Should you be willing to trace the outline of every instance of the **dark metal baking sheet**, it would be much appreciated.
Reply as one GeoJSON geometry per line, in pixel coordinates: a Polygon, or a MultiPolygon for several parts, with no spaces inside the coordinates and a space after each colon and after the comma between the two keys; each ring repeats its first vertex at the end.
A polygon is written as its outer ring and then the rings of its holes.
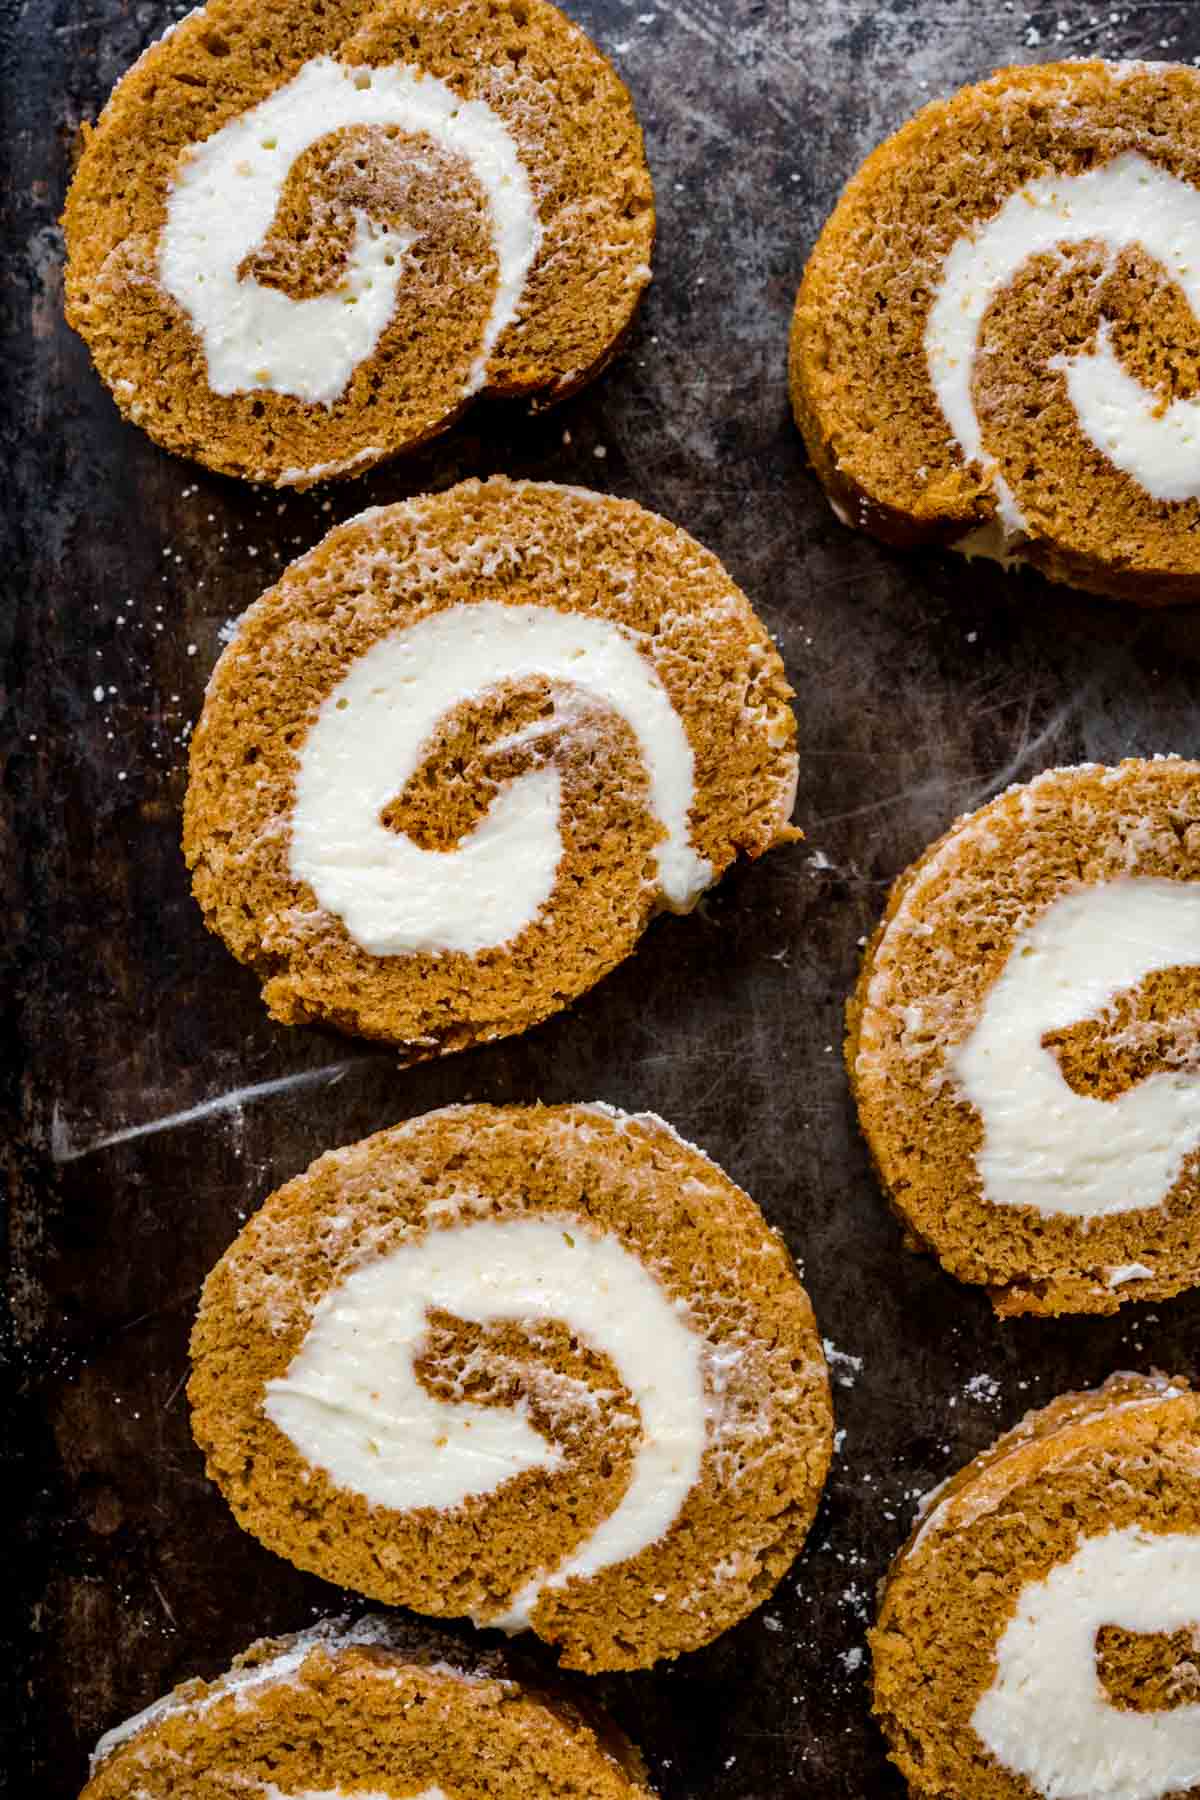
{"type": "Polygon", "coordinates": [[[625,355],[593,389],[540,418],[492,405],[427,454],[303,499],[251,492],[165,456],[120,419],[61,317],[60,207],[77,130],[142,47],[182,9],[167,0],[0,0],[6,181],[2,189],[7,579],[3,651],[11,699],[5,940],[21,1001],[9,1062],[14,1422],[8,1490],[25,1521],[7,1531],[4,1625],[13,1793],[66,1800],[82,1786],[85,1750],[100,1731],[189,1673],[217,1671],[257,1633],[299,1626],[340,1599],[244,1537],[201,1471],[183,1401],[186,1336],[202,1278],[260,1197],[323,1149],[450,1100],[599,1099],[657,1110],[712,1153],[757,1199],[799,1256],[836,1364],[839,1455],[809,1548],[767,1606],[709,1649],[656,1672],[593,1684],[645,1750],[666,1800],[896,1795],[869,1711],[864,1635],[875,1582],[906,1529],[915,1498],[1031,1405],[1123,1366],[1195,1369],[1200,1295],[1104,1321],[995,1323],[984,1300],[903,1253],[858,1141],[838,1057],[842,1001],[890,877],[959,811],[1049,764],[1171,749],[1200,755],[1200,618],[1194,610],[1146,616],[933,555],[905,560],[837,526],[807,472],[788,417],[783,353],[795,284],[819,223],[860,157],[920,103],[1004,62],[1067,54],[1200,57],[1200,9],[1186,5],[895,0],[888,6],[768,0],[575,0],[573,11],[614,57],[636,94],[647,136],[661,219],[655,282],[625,355]],[[293,554],[360,507],[491,470],[581,482],[634,497],[685,525],[721,555],[776,632],[797,691],[804,757],[798,811],[808,842],[734,874],[689,918],[660,920],[633,959],[572,1011],[520,1040],[403,1073],[389,1052],[270,1024],[251,980],[202,929],[176,848],[187,740],[224,628],[293,554]]]}

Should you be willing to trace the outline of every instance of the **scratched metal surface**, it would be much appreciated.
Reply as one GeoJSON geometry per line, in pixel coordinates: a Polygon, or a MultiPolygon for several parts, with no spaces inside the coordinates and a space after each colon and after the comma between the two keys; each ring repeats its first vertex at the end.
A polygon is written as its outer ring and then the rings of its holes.
{"type": "Polygon", "coordinates": [[[182,1400],[186,1338],[200,1281],[261,1196],[323,1149],[447,1101],[593,1098],[661,1111],[754,1193],[802,1261],[823,1329],[838,1351],[840,1449],[811,1544],[770,1604],[735,1632],[672,1668],[594,1685],[645,1750],[666,1800],[897,1794],[868,1712],[864,1633],[874,1583],[906,1530],[914,1499],[1034,1403],[1128,1365],[1193,1368],[1200,1335],[1200,1296],[1112,1321],[996,1324],[985,1303],[901,1251],[858,1142],[837,1055],[842,1001],[889,879],[958,811],[1050,763],[1171,749],[1200,754],[1200,618],[1142,616],[931,556],[905,561],[837,526],[807,473],[787,416],[783,350],[794,287],[817,227],[858,158],[920,103],[1002,63],[1060,52],[1189,57],[1200,52],[1200,16],[1188,5],[982,6],[975,0],[819,5],[787,0],[576,0],[575,12],[619,62],[639,101],[661,206],[655,283],[627,353],[598,385],[549,417],[491,408],[426,455],[316,497],[266,498],[167,458],[120,420],[61,318],[59,212],[74,134],[143,45],[180,11],[162,0],[2,0],[5,158],[3,213],[9,603],[3,620],[11,720],[6,946],[20,999],[19,1041],[9,1066],[14,1422],[7,1482],[25,1523],[7,1542],[6,1668],[13,1793],[68,1800],[96,1733],[191,1672],[213,1673],[258,1633],[300,1625],[340,1600],[240,1534],[201,1471],[182,1400]],[[809,842],[732,876],[692,918],[657,923],[635,958],[574,1010],[521,1040],[404,1073],[386,1052],[272,1026],[249,978],[202,929],[176,848],[186,740],[225,623],[332,520],[470,472],[497,471],[591,483],[659,508],[719,552],[777,634],[797,691],[804,757],[798,812],[809,842]]]}

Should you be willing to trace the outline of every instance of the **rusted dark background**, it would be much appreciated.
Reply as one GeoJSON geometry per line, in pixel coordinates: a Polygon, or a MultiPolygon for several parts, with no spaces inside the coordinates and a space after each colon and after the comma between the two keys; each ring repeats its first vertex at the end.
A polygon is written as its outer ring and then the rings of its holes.
{"type": "Polygon", "coordinates": [[[429,454],[304,499],[254,493],[167,457],[120,419],[61,317],[60,209],[76,132],[141,48],[183,9],[169,0],[2,0],[4,360],[4,664],[11,709],[4,945],[18,990],[5,1093],[11,1129],[12,1387],[2,1651],[14,1795],[75,1796],[96,1734],[187,1674],[215,1672],[258,1633],[299,1626],[340,1600],[243,1537],[201,1472],[182,1398],[187,1334],[200,1281],[261,1197],[323,1149],[450,1100],[599,1099],[661,1111],[755,1195],[802,1260],[823,1331],[846,1359],[835,1362],[840,1451],[809,1549],[764,1610],[711,1648],[660,1672],[593,1684],[645,1750],[666,1800],[896,1795],[869,1712],[864,1636],[874,1583],[906,1530],[915,1498],[1032,1405],[1124,1366],[1194,1370],[1200,1345],[1200,1296],[1102,1321],[997,1324],[981,1299],[902,1253],[858,1142],[838,1057],[842,1001],[889,880],[954,814],[1052,763],[1170,750],[1200,755],[1200,617],[1145,616],[932,555],[906,561],[838,527],[805,468],[787,413],[784,343],[795,285],[818,225],[860,157],[921,103],[1005,62],[1068,54],[1200,58],[1200,6],[899,0],[885,6],[781,0],[574,0],[573,10],[619,64],[639,102],[660,202],[656,280],[627,353],[594,389],[538,420],[493,407],[429,454]],[[187,737],[225,626],[299,549],[362,506],[489,471],[578,481],[631,496],[681,522],[721,555],[778,635],[797,693],[804,759],[798,813],[809,841],[731,877],[690,919],[659,921],[634,959],[573,1011],[518,1041],[403,1073],[389,1053],[269,1024],[252,981],[201,928],[176,846],[187,737]]]}

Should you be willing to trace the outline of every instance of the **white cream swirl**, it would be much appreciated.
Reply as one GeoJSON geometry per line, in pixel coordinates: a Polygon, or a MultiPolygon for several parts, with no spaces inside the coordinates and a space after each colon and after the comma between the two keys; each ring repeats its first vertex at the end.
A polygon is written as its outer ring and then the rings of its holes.
{"type": "Polygon", "coordinates": [[[969,1036],[950,1056],[950,1066],[983,1122],[984,1136],[976,1159],[985,1197],[993,1203],[1091,1219],[1160,1205],[1176,1181],[1184,1159],[1200,1145],[1200,1075],[1183,1070],[1158,1070],[1110,1101],[1076,1093],[1067,1082],[1045,1036],[1102,1014],[1118,996],[1155,971],[1200,964],[1200,884],[1153,878],[1125,878],[1065,893],[1018,936],[969,1036]]]}
{"type": "MultiPolygon", "coordinates": [[[[1018,535],[1027,522],[1008,484],[987,454],[972,390],[982,324],[989,307],[1030,258],[1086,242],[1099,242],[1113,259],[1128,248],[1142,247],[1180,287],[1200,323],[1200,190],[1133,151],[1077,175],[1050,175],[1034,180],[1009,196],[997,213],[958,238],[945,258],[923,342],[932,383],[949,427],[968,461],[981,461],[991,477],[1003,526],[1018,535]]],[[[1168,405],[1121,366],[1112,349],[1107,321],[1102,322],[1093,349],[1054,358],[1050,366],[1064,369],[1070,396],[1082,429],[1100,453],[1156,500],[1177,501],[1200,496],[1200,399],[1174,400],[1168,405]]]]}
{"type": "Polygon", "coordinates": [[[354,940],[372,956],[453,950],[471,954],[509,942],[533,921],[552,895],[562,851],[559,774],[552,766],[531,770],[506,783],[479,824],[450,851],[428,850],[381,822],[381,814],[415,772],[433,730],[453,709],[501,683],[540,678],[562,683],[609,705],[632,727],[649,777],[649,804],[666,832],[656,851],[662,898],[673,908],[686,911],[712,879],[712,867],[690,847],[689,814],[694,796],[694,756],[683,723],[637,637],[608,619],[546,607],[488,601],[447,607],[381,639],[354,663],[325,700],[299,752],[290,847],[291,874],[309,885],[321,906],[341,919],[354,940]]]}
{"type": "Polygon", "coordinates": [[[1159,1800],[1193,1791],[1200,1782],[1200,1703],[1185,1703],[1164,1711],[1137,1712],[1116,1707],[1106,1695],[1096,1667],[1096,1635],[1105,1625],[1144,1635],[1200,1630],[1200,1536],[1180,1533],[1156,1534],[1131,1526],[1080,1540],[1075,1553],[1041,1580],[1026,1582],[996,1648],[994,1678],[974,1709],[971,1726],[999,1763],[1026,1779],[1043,1800],[1159,1800]]]}
{"type": "Polygon", "coordinates": [[[489,357],[501,332],[514,318],[542,237],[536,203],[515,142],[505,122],[484,100],[466,101],[438,78],[405,65],[348,66],[321,55],[261,102],[183,152],[170,188],[158,254],[159,280],[188,315],[204,346],[210,388],[219,395],[264,389],[328,407],[343,393],[354,371],[372,353],[393,315],[406,256],[418,233],[403,237],[355,208],[353,243],[337,291],[299,300],[238,271],[270,230],[290,167],[308,148],[336,131],[355,126],[397,127],[410,134],[424,133],[467,163],[486,194],[498,270],[495,296],[465,392],[482,387],[489,357]]]}
{"type": "Polygon", "coordinates": [[[640,1426],[629,1483],[614,1510],[554,1570],[536,1570],[536,1530],[530,1530],[532,1576],[504,1614],[477,1620],[516,1631],[527,1626],[540,1592],[629,1559],[667,1533],[698,1478],[709,1429],[700,1337],[689,1325],[687,1312],[619,1238],[569,1214],[480,1220],[431,1229],[352,1271],[320,1300],[304,1338],[284,1375],[268,1382],[264,1411],[308,1462],[326,1471],[334,1483],[393,1511],[452,1508],[473,1497],[486,1496],[525,1471],[560,1467],[564,1454],[531,1424],[524,1400],[506,1408],[437,1398],[416,1377],[430,1310],[440,1310],[469,1323],[563,1321],[584,1344],[609,1357],[637,1408],[640,1426]]]}

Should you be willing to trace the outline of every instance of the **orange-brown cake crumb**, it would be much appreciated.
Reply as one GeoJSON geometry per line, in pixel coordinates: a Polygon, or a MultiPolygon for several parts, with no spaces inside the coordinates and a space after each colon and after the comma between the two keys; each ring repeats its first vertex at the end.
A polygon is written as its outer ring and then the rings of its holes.
{"type": "Polygon", "coordinates": [[[810,1306],[785,1247],[744,1192],[659,1120],[598,1106],[466,1107],[444,1109],[325,1156],[265,1201],[207,1280],[193,1336],[192,1423],[212,1477],[247,1530],[298,1566],[385,1603],[535,1633],[561,1648],[563,1665],[590,1670],[643,1667],[710,1641],[768,1597],[799,1551],[814,1513],[833,1447],[828,1378],[810,1306]]]}
{"type": "Polygon", "coordinates": [[[863,1130],[881,1181],[913,1248],[932,1251],[957,1279],[985,1285],[999,1313],[1112,1312],[1130,1299],[1163,1299],[1200,1281],[1200,911],[1200,765],[1167,757],[1049,771],[960,820],[897,880],[849,1005],[846,1060],[863,1130]]]}
{"type": "Polygon", "coordinates": [[[282,1023],[320,1022],[403,1045],[410,1059],[521,1031],[571,1002],[628,955],[657,910],[686,910],[741,852],[753,857],[790,838],[797,765],[790,689],[771,639],[719,562],[685,533],[630,502],[558,486],[493,479],[373,511],[334,530],[248,612],[215,669],[192,745],[183,845],[205,921],[262,979],[267,1007],[282,1023]]]}
{"type": "Polygon", "coordinates": [[[66,309],[121,410],[166,448],[231,475],[293,487],[364,469],[446,430],[477,391],[554,401],[593,377],[619,347],[648,278],[655,209],[639,126],[624,84],[579,28],[547,0],[468,0],[449,8],[415,0],[278,0],[266,11],[254,0],[209,0],[151,47],[118,85],[86,142],[63,214],[68,253],[66,309]]]}
{"type": "Polygon", "coordinates": [[[458,1800],[542,1800],[549,1792],[569,1800],[654,1800],[640,1755],[608,1719],[562,1692],[527,1687],[501,1656],[427,1638],[413,1650],[413,1631],[378,1617],[351,1624],[336,1620],[295,1636],[257,1642],[214,1682],[189,1681],[101,1739],[83,1800],[165,1800],[185,1792],[190,1800],[225,1800],[244,1795],[259,1800],[310,1800],[314,1796],[371,1796],[373,1800],[429,1800],[451,1794],[458,1800]]]}
{"type": "Polygon", "coordinates": [[[934,544],[1028,562],[1056,581],[1148,604],[1200,597],[1200,471],[1194,446],[1200,377],[1200,317],[1191,272],[1198,256],[1200,72],[1180,65],[1092,61],[1009,68],[924,109],[875,151],[848,184],[811,255],[798,296],[791,334],[790,379],[794,411],[816,471],[840,517],[898,547],[934,544]]]}
{"type": "Polygon", "coordinates": [[[1095,1392],[1067,1394],[1024,1420],[936,1492],[888,1576],[872,1638],[875,1707],[895,1762],[920,1800],[1047,1800],[1069,1794],[1116,1800],[1196,1793],[1200,1780],[1200,1754],[1196,1746],[1196,1640],[1200,1617],[1200,1401],[1183,1380],[1119,1374],[1095,1392]]]}

